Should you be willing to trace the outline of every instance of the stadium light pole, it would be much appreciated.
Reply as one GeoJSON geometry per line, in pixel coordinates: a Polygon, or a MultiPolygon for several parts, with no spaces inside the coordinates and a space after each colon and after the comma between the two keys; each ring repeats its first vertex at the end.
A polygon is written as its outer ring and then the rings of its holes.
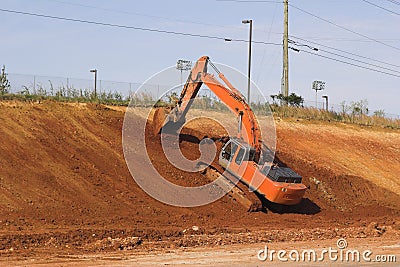
{"type": "Polygon", "coordinates": [[[250,78],[251,72],[251,56],[252,38],[252,26],[253,22],[250,18],[250,20],[242,20],[242,23],[245,24],[250,24],[249,35],[249,47],[248,64],[248,90],[247,99],[249,106],[250,104],[250,94],[251,76],[250,78]]]}
{"type": "Polygon", "coordinates": [[[315,80],[317,81],[313,81],[312,85],[312,89],[316,91],[316,99],[315,97],[316,103],[316,108],[318,108],[317,93],[320,90],[324,90],[326,85],[326,82],[322,81],[315,80]]]}
{"type": "Polygon", "coordinates": [[[178,70],[180,70],[181,76],[180,81],[181,79],[181,85],[183,82],[182,73],[183,71],[187,71],[191,70],[192,64],[192,62],[188,60],[183,60],[181,59],[177,61],[176,68],[178,70]]]}
{"type": "Polygon", "coordinates": [[[90,72],[93,73],[94,73],[94,97],[97,98],[97,69],[91,69],[90,72]]]}

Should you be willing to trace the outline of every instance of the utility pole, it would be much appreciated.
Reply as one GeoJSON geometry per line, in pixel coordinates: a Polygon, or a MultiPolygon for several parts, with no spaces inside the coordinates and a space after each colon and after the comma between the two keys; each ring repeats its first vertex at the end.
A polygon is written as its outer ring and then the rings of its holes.
{"type": "Polygon", "coordinates": [[[288,48],[288,0],[284,0],[284,24],[283,45],[283,74],[282,81],[281,92],[284,97],[288,97],[289,93],[289,69],[288,48]]]}

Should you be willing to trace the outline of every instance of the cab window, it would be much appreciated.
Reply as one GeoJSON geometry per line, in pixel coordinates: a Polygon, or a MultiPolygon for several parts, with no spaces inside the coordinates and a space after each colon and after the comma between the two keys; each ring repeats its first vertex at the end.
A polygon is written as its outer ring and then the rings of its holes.
{"type": "Polygon", "coordinates": [[[240,149],[236,157],[235,162],[236,164],[240,165],[242,163],[245,152],[245,149],[244,148],[240,148],[240,149]]]}
{"type": "Polygon", "coordinates": [[[229,161],[231,161],[233,156],[234,155],[236,151],[238,146],[235,144],[231,142],[232,143],[230,143],[225,147],[223,152],[222,155],[223,158],[229,161]]]}
{"type": "Polygon", "coordinates": [[[231,161],[233,157],[233,156],[236,152],[238,147],[238,145],[234,143],[232,143],[232,151],[231,156],[229,161],[231,161]]]}
{"type": "Polygon", "coordinates": [[[229,161],[231,157],[232,149],[232,143],[229,143],[224,149],[223,154],[222,152],[222,157],[227,160],[229,161]]]}

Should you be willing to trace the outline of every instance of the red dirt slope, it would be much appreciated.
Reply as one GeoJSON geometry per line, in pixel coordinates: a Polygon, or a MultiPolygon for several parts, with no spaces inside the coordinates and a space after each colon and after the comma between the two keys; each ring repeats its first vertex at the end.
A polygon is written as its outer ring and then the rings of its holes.
{"type": "MultiPolygon", "coordinates": [[[[391,226],[396,232],[399,227],[396,223],[400,217],[400,196],[398,192],[399,163],[400,132],[380,129],[364,129],[360,127],[322,123],[287,121],[278,123],[278,158],[304,176],[305,183],[311,187],[302,206],[290,213],[249,213],[227,196],[209,205],[195,208],[182,208],[165,205],[151,198],[136,185],[126,166],[122,152],[121,133],[124,111],[93,104],[67,104],[51,102],[37,103],[1,102],[0,107],[0,227],[0,253],[10,253],[10,247],[15,251],[27,251],[40,248],[46,251],[78,249],[93,250],[103,248],[103,239],[112,238],[140,237],[144,245],[151,246],[152,242],[172,240],[175,245],[191,245],[208,244],[206,239],[192,240],[182,243],[184,235],[193,231],[182,231],[199,225],[198,234],[235,233],[258,231],[281,231],[280,240],[289,240],[302,229],[297,239],[310,239],[318,226],[321,236],[351,235],[356,236],[368,235],[367,226],[372,222],[391,226]],[[372,160],[377,164],[366,170],[372,160]]],[[[201,184],[204,178],[201,174],[190,175],[168,166],[164,157],[156,157],[154,163],[161,168],[165,168],[170,179],[178,183],[201,184]]],[[[154,154],[161,153],[161,146],[156,142],[152,142],[149,147],[154,154]]],[[[197,148],[193,142],[182,141],[182,150],[197,148]]],[[[228,242],[246,242],[246,237],[238,236],[228,242]]],[[[264,236],[270,241],[278,237],[274,232],[264,236]]]]}

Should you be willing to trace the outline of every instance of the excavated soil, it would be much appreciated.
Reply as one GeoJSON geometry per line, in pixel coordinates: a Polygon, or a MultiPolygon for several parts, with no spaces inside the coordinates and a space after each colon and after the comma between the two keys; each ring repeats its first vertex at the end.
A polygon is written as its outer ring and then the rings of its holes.
{"type": "MultiPolygon", "coordinates": [[[[365,238],[372,237],[398,240],[400,235],[400,156],[400,132],[396,130],[323,122],[284,120],[277,118],[277,159],[303,176],[303,181],[309,188],[302,203],[282,213],[276,212],[272,209],[262,212],[250,213],[228,196],[206,206],[191,208],[174,207],[159,202],[146,194],[133,180],[123,157],[121,132],[124,118],[124,109],[93,104],[74,104],[50,102],[36,103],[0,102],[0,257],[2,262],[12,259],[21,259],[59,254],[89,253],[125,250],[152,250],[181,247],[212,246],[227,244],[245,244],[282,241],[308,241],[341,237],[365,238]]],[[[196,186],[207,183],[206,177],[200,173],[187,173],[171,166],[163,155],[159,138],[149,133],[146,144],[153,164],[169,180],[181,185],[196,186]]],[[[224,135],[223,129],[203,121],[194,123],[184,131],[180,139],[180,149],[188,158],[195,159],[199,154],[197,143],[204,137],[217,138],[224,135]]],[[[138,115],[137,121],[146,119],[138,115]]]]}

